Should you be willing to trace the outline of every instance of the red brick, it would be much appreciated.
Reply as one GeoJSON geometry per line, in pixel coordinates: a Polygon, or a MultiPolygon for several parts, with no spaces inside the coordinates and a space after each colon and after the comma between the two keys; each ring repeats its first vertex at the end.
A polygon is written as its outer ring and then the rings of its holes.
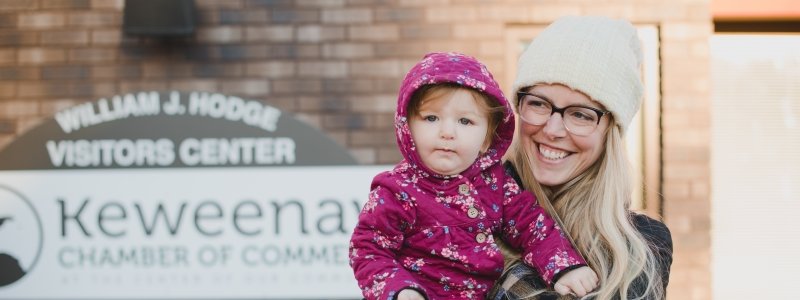
{"type": "Polygon", "coordinates": [[[17,26],[18,20],[18,14],[10,13],[0,13],[0,28],[16,28],[17,26]]]}
{"type": "Polygon", "coordinates": [[[283,61],[272,61],[268,62],[258,62],[247,64],[245,72],[246,76],[257,76],[267,78],[285,78],[295,76],[296,72],[296,63],[283,61]]]}
{"type": "Polygon", "coordinates": [[[178,78],[186,78],[192,76],[192,66],[189,64],[174,64],[152,63],[142,65],[143,77],[149,79],[156,78],[167,78],[171,79],[178,78]]]}
{"type": "Polygon", "coordinates": [[[98,30],[92,30],[91,35],[91,43],[94,45],[116,45],[120,44],[123,39],[123,34],[120,30],[116,29],[110,30],[96,29],[98,30]]]}
{"type": "Polygon", "coordinates": [[[226,81],[222,82],[222,92],[228,94],[243,96],[256,97],[264,96],[269,94],[269,81],[265,80],[246,79],[244,80],[226,81]]]}
{"type": "Polygon", "coordinates": [[[88,44],[89,40],[89,35],[87,31],[75,30],[65,30],[63,31],[46,31],[40,33],[40,43],[43,45],[84,45],[88,44]]]}
{"type": "Polygon", "coordinates": [[[265,7],[274,8],[291,7],[295,5],[295,0],[245,0],[245,4],[244,6],[249,8],[254,7],[265,7]]]}
{"type": "Polygon", "coordinates": [[[319,45],[298,45],[295,47],[290,47],[291,50],[295,52],[292,54],[299,58],[317,58],[321,57],[321,50],[319,45]]]}
{"type": "Polygon", "coordinates": [[[85,48],[81,49],[73,49],[69,50],[69,57],[70,61],[81,62],[102,62],[113,61],[116,57],[117,53],[114,49],[94,48],[85,48]]]}
{"type": "Polygon", "coordinates": [[[398,77],[401,73],[399,61],[395,60],[381,60],[379,61],[372,61],[354,62],[350,63],[350,73],[355,77],[398,77]]]}
{"type": "Polygon", "coordinates": [[[195,91],[215,91],[219,89],[219,82],[215,80],[209,80],[177,80],[169,82],[169,88],[174,90],[195,91]]]}
{"type": "Polygon", "coordinates": [[[98,66],[92,67],[91,74],[92,78],[99,79],[133,79],[142,77],[142,69],[140,65],[112,65],[108,66],[98,66]]]}
{"type": "Polygon", "coordinates": [[[0,11],[14,11],[33,10],[38,9],[39,5],[38,1],[24,0],[4,0],[0,2],[0,11]]]}
{"type": "Polygon", "coordinates": [[[12,116],[15,118],[33,117],[38,115],[38,109],[39,105],[38,102],[33,101],[21,100],[14,100],[12,101],[6,101],[0,102],[0,116],[12,116]]]}
{"type": "Polygon", "coordinates": [[[298,75],[301,77],[342,78],[348,76],[348,65],[344,62],[328,61],[324,62],[314,61],[302,61],[298,63],[298,75]]]}
{"type": "Polygon", "coordinates": [[[196,34],[198,42],[207,43],[230,43],[239,42],[243,40],[243,35],[241,27],[225,26],[216,27],[204,28],[198,29],[196,34]]]}
{"type": "Polygon", "coordinates": [[[245,30],[245,40],[252,42],[264,41],[275,42],[288,42],[293,40],[294,36],[294,30],[292,26],[248,26],[245,30]]]}
{"type": "Polygon", "coordinates": [[[313,23],[320,23],[321,13],[319,10],[312,10],[296,9],[287,9],[281,10],[277,9],[272,11],[271,16],[271,20],[273,24],[290,24],[313,23]]]}
{"type": "Polygon", "coordinates": [[[16,94],[17,88],[17,84],[15,83],[4,82],[0,82],[0,98],[5,99],[12,99],[16,97],[17,93],[16,94]]]}
{"type": "Polygon", "coordinates": [[[375,22],[402,22],[406,23],[415,22],[421,21],[425,19],[425,14],[424,10],[417,8],[377,8],[375,11],[375,22]]]}
{"type": "Polygon", "coordinates": [[[439,7],[431,5],[426,10],[426,19],[432,23],[444,23],[467,22],[477,20],[479,13],[475,7],[469,6],[454,7],[452,6],[443,6],[439,7]]]}
{"type": "Polygon", "coordinates": [[[66,55],[64,50],[57,49],[41,48],[22,48],[18,50],[19,62],[25,64],[38,64],[55,63],[64,62],[66,59],[66,55]]]}
{"type": "Polygon", "coordinates": [[[4,81],[23,80],[35,80],[40,79],[40,68],[36,67],[22,67],[11,66],[7,67],[0,67],[0,82],[4,81]]]}
{"type": "Polygon", "coordinates": [[[122,26],[122,17],[121,13],[105,12],[83,12],[81,13],[72,13],[68,15],[68,24],[77,27],[105,27],[122,26]]]}
{"type": "Polygon", "coordinates": [[[161,81],[123,81],[119,83],[119,94],[134,92],[143,91],[162,90],[166,90],[170,88],[167,81],[159,80],[161,81]]]}
{"type": "Polygon", "coordinates": [[[215,0],[195,0],[196,7],[204,9],[221,8],[244,8],[244,1],[240,0],[227,0],[223,1],[215,0]]]}
{"type": "Polygon", "coordinates": [[[411,25],[403,26],[400,31],[400,37],[404,39],[439,39],[452,38],[452,31],[450,26],[436,24],[438,25],[411,25]]]}
{"type": "Polygon", "coordinates": [[[218,13],[219,23],[227,25],[236,24],[264,24],[270,21],[269,15],[269,11],[264,9],[250,9],[248,10],[220,10],[218,13]]]}
{"type": "Polygon", "coordinates": [[[17,50],[13,49],[0,49],[0,65],[4,65],[13,64],[17,62],[17,50]]]}
{"type": "Polygon", "coordinates": [[[353,26],[348,28],[348,35],[349,39],[359,41],[357,40],[372,41],[391,41],[398,40],[400,36],[400,28],[396,25],[371,25],[369,26],[353,26]]]}
{"type": "Polygon", "coordinates": [[[395,145],[395,138],[393,130],[373,130],[369,131],[351,131],[350,138],[350,145],[355,146],[374,146],[378,147],[385,146],[383,147],[395,145]]]}
{"type": "Polygon", "coordinates": [[[427,52],[442,51],[452,51],[464,53],[470,55],[476,56],[479,51],[480,47],[480,43],[473,41],[451,40],[443,40],[436,39],[428,41],[427,46],[427,52]]]}
{"type": "Polygon", "coordinates": [[[300,7],[308,7],[327,8],[342,7],[346,4],[344,0],[295,0],[295,4],[300,7]]]}
{"type": "Polygon", "coordinates": [[[46,80],[55,79],[84,79],[88,78],[90,72],[88,67],[80,65],[52,65],[50,66],[43,66],[41,72],[41,78],[46,80]]]}
{"type": "Polygon", "coordinates": [[[218,77],[239,77],[243,75],[244,71],[244,65],[237,63],[204,63],[202,64],[194,64],[192,68],[192,75],[199,77],[207,77],[211,78],[218,77]]]}
{"type": "Polygon", "coordinates": [[[66,16],[62,13],[49,13],[24,13],[19,15],[18,20],[18,24],[19,28],[28,29],[57,28],[63,27],[66,23],[66,16]]]}
{"type": "Polygon", "coordinates": [[[298,109],[304,111],[323,112],[332,113],[330,112],[340,113],[348,110],[348,102],[343,97],[334,95],[327,95],[320,97],[306,96],[298,97],[298,109]]]}
{"type": "Polygon", "coordinates": [[[87,9],[91,7],[91,0],[41,0],[42,8],[47,9],[87,9]]]}
{"type": "Polygon", "coordinates": [[[483,24],[479,23],[477,24],[458,24],[453,26],[452,34],[454,38],[459,40],[468,39],[476,39],[480,40],[491,39],[498,39],[498,33],[504,31],[504,25],[496,23],[483,24]]]}
{"type": "Polygon", "coordinates": [[[296,31],[296,40],[300,42],[315,42],[341,40],[345,39],[345,30],[343,27],[331,26],[307,25],[299,26],[296,31]]]}
{"type": "Polygon", "coordinates": [[[350,105],[354,111],[360,112],[379,113],[393,113],[396,109],[397,95],[384,94],[382,95],[354,96],[349,98],[350,105]]]}
{"type": "Polygon", "coordinates": [[[4,30],[0,32],[0,46],[9,46],[13,47],[28,46],[32,46],[37,45],[38,41],[38,32],[32,31],[4,30]]]}
{"type": "Polygon", "coordinates": [[[367,8],[351,8],[347,9],[327,9],[322,11],[322,23],[343,24],[348,24],[371,23],[373,19],[372,10],[367,8]]]}
{"type": "Polygon", "coordinates": [[[347,59],[358,58],[370,58],[374,56],[373,45],[366,43],[338,43],[334,44],[324,44],[322,47],[322,56],[326,58],[343,58],[347,59]]]}
{"type": "Polygon", "coordinates": [[[374,81],[369,79],[359,79],[346,78],[342,79],[323,79],[322,94],[345,94],[352,95],[368,93],[375,91],[374,86],[374,81]]]}
{"type": "Polygon", "coordinates": [[[122,11],[124,7],[124,0],[91,0],[91,7],[94,9],[110,9],[120,11],[122,11]]]}

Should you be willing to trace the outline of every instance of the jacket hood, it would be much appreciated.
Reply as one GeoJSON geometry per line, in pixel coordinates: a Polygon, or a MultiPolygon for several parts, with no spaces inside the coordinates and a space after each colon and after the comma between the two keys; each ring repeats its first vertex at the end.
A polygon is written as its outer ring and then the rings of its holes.
{"type": "Polygon", "coordinates": [[[472,57],[463,54],[451,52],[445,53],[436,52],[428,54],[410,70],[403,81],[399,93],[395,118],[395,127],[398,146],[405,160],[411,167],[435,177],[446,178],[431,171],[424,165],[416,150],[410,131],[407,118],[407,110],[412,97],[417,90],[426,85],[449,83],[478,91],[504,107],[503,117],[498,125],[494,139],[486,152],[479,156],[475,163],[460,174],[465,176],[476,173],[500,162],[511,143],[515,128],[513,110],[501,90],[498,84],[485,66],[472,57]]]}

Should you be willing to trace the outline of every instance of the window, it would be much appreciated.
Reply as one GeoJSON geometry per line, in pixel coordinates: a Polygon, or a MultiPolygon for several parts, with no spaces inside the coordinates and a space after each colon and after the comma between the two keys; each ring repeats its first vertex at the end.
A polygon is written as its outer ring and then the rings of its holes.
{"type": "Polygon", "coordinates": [[[783,299],[796,297],[794,286],[800,263],[800,243],[796,240],[800,235],[800,219],[796,216],[800,208],[800,110],[800,35],[778,34],[747,35],[742,34],[715,34],[711,40],[712,109],[711,118],[711,157],[712,283],[714,299],[783,299]]]}

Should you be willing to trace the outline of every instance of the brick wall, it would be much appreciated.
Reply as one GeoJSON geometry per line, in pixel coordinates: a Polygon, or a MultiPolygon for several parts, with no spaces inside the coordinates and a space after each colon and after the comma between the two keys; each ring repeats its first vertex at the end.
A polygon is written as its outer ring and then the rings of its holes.
{"type": "Polygon", "coordinates": [[[630,19],[633,23],[657,25],[660,31],[664,218],[672,231],[676,247],[669,294],[671,299],[709,299],[711,295],[710,273],[709,84],[708,37],[713,33],[708,0],[578,1],[515,0],[495,1],[442,0],[196,0],[200,24],[194,37],[164,41],[124,36],[121,31],[123,0],[4,0],[0,2],[0,148],[57,111],[71,105],[129,91],[178,89],[216,91],[263,101],[290,112],[323,131],[349,149],[364,164],[391,164],[398,160],[391,123],[397,89],[404,73],[427,51],[460,51],[475,56],[486,63],[504,87],[509,85],[504,63],[509,56],[503,34],[509,27],[527,24],[546,24],[563,14],[599,14],[630,19]]]}

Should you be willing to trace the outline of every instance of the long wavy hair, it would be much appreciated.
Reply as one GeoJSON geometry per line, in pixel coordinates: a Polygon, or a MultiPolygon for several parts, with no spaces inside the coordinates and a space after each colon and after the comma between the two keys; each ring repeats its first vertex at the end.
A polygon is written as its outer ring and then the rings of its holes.
{"type": "MultiPolygon", "coordinates": [[[[534,177],[532,171],[533,161],[520,142],[521,130],[517,130],[515,138],[507,157],[517,169],[524,188],[535,193],[541,206],[560,224],[589,265],[598,275],[600,280],[598,289],[588,295],[601,299],[630,299],[629,291],[634,281],[645,288],[637,292],[636,299],[663,299],[664,295],[661,275],[657,270],[657,260],[647,241],[632,224],[629,212],[632,192],[631,168],[627,156],[620,128],[610,119],[609,126],[605,132],[605,148],[598,160],[580,175],[557,187],[541,186],[534,177]]],[[[517,120],[517,128],[523,125],[517,120]]]]}

